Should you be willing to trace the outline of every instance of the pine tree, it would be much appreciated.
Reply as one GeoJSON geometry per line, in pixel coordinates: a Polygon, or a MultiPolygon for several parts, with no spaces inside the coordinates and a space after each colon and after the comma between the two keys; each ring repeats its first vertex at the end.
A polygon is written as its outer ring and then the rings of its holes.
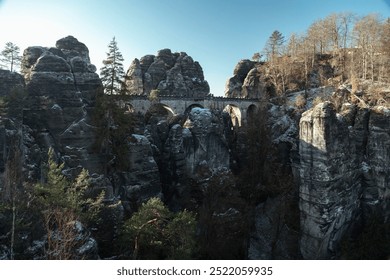
{"type": "Polygon", "coordinates": [[[143,204],[140,208],[129,220],[125,221],[122,233],[122,242],[128,249],[129,245],[133,248],[133,259],[191,259],[196,251],[195,232],[196,234],[196,222],[195,215],[191,212],[185,210],[174,213],[167,208],[159,198],[152,198],[143,204]]]}
{"type": "Polygon", "coordinates": [[[267,57],[270,62],[271,59],[271,61],[276,57],[274,56],[280,55],[280,50],[283,45],[285,41],[285,39],[282,33],[276,30],[271,34],[271,35],[268,40],[265,47],[265,52],[267,57]]]}
{"type": "Polygon", "coordinates": [[[14,71],[14,67],[18,65],[20,63],[21,59],[21,57],[19,55],[19,51],[20,51],[19,47],[11,42],[7,42],[4,49],[1,53],[2,58],[0,60],[1,62],[6,64],[9,68],[11,72],[14,71]]]}
{"type": "Polygon", "coordinates": [[[117,42],[114,36],[112,40],[108,45],[109,51],[105,54],[107,54],[107,58],[103,62],[104,66],[99,70],[101,70],[100,74],[101,78],[104,88],[105,93],[110,95],[115,94],[120,94],[124,92],[124,82],[125,74],[122,62],[124,61],[123,57],[118,47],[117,42]]]}
{"type": "Polygon", "coordinates": [[[87,197],[88,190],[90,185],[90,178],[87,170],[83,169],[74,181],[69,180],[63,173],[64,165],[63,163],[59,164],[54,160],[54,152],[51,147],[48,152],[48,157],[46,181],[44,184],[37,184],[34,190],[37,201],[44,210],[57,208],[62,209],[67,209],[73,212],[83,222],[88,224],[98,217],[96,216],[103,206],[104,190],[96,197],[92,199],[87,197]]]}

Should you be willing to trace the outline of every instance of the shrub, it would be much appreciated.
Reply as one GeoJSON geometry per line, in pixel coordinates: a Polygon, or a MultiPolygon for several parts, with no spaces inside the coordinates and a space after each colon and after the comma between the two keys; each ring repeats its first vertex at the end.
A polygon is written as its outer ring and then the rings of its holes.
{"type": "Polygon", "coordinates": [[[295,106],[299,109],[303,109],[305,107],[306,103],[306,98],[301,94],[300,94],[296,97],[295,102],[295,106]]]}

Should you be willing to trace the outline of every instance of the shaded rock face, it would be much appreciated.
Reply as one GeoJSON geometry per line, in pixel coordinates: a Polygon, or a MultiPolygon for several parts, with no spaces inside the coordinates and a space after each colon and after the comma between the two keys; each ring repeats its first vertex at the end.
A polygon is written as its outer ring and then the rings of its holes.
{"type": "Polygon", "coordinates": [[[282,198],[278,197],[276,198],[269,198],[267,201],[256,206],[254,220],[254,227],[250,235],[248,254],[248,259],[262,259],[266,260],[275,259],[297,259],[297,253],[299,250],[299,234],[291,229],[286,225],[286,221],[282,221],[280,212],[283,205],[282,198]]]}
{"type": "MultiPolygon", "coordinates": [[[[91,189],[98,185],[106,191],[106,204],[115,203],[114,198],[113,186],[101,176],[97,175],[102,173],[105,168],[105,157],[92,151],[97,128],[92,125],[90,120],[91,110],[97,94],[102,91],[102,85],[99,77],[95,72],[97,68],[90,64],[88,53],[88,48],[72,36],[57,41],[57,48],[33,47],[27,48],[24,52],[21,68],[25,78],[13,74],[5,80],[13,82],[14,86],[24,87],[24,81],[27,96],[24,100],[22,118],[16,121],[9,119],[6,123],[1,120],[0,129],[1,138],[0,142],[1,150],[6,152],[0,154],[0,171],[4,170],[5,162],[9,156],[7,151],[15,147],[16,143],[22,154],[23,176],[26,181],[34,184],[41,179],[43,165],[47,159],[47,151],[50,146],[54,149],[56,159],[65,163],[64,175],[75,178],[83,167],[88,169],[92,177],[93,184],[91,189]]],[[[83,233],[83,244],[77,251],[81,258],[98,259],[96,241],[83,233]]],[[[33,244],[29,248],[32,259],[38,256],[45,243],[38,240],[32,240],[33,244]]],[[[11,93],[7,89],[6,94],[11,93]]],[[[120,210],[116,215],[120,215],[120,210]]]]}
{"type": "Polygon", "coordinates": [[[389,166],[385,163],[390,161],[388,153],[389,133],[389,110],[384,108],[380,109],[376,108],[370,110],[353,108],[347,105],[342,113],[337,115],[330,102],[320,104],[303,114],[300,123],[300,181],[301,241],[301,252],[303,257],[307,259],[318,259],[335,257],[339,248],[340,241],[344,234],[362,219],[367,220],[378,217],[383,223],[389,220],[389,166]]]}
{"type": "Polygon", "coordinates": [[[303,257],[307,259],[328,258],[336,251],[338,243],[348,227],[356,217],[360,206],[359,199],[361,192],[361,186],[359,178],[359,165],[354,157],[355,148],[349,136],[348,127],[336,118],[336,113],[330,103],[323,103],[304,113],[300,121],[300,156],[301,166],[300,175],[301,179],[300,192],[301,227],[302,232],[301,239],[301,252],[303,257]]]}
{"type": "Polygon", "coordinates": [[[184,148],[186,152],[186,169],[188,174],[194,174],[199,164],[206,163],[208,167],[212,170],[220,168],[229,168],[229,153],[226,141],[224,137],[224,128],[220,119],[209,110],[200,108],[193,108],[191,111],[182,131],[184,139],[184,148]]]}
{"type": "Polygon", "coordinates": [[[129,148],[128,160],[130,169],[117,174],[117,179],[121,189],[121,199],[125,209],[128,213],[132,213],[138,210],[140,205],[153,197],[162,197],[160,177],[158,166],[153,156],[151,144],[145,136],[133,134],[129,139],[127,143],[129,148]]]}
{"type": "Polygon", "coordinates": [[[368,123],[367,144],[365,151],[366,161],[362,160],[361,164],[363,173],[363,198],[362,203],[363,207],[363,213],[367,219],[379,213],[380,219],[388,223],[390,222],[390,144],[390,108],[378,107],[370,111],[368,123]]]}
{"type": "Polygon", "coordinates": [[[34,47],[29,47],[24,51],[21,68],[24,73],[29,94],[36,96],[46,96],[55,98],[65,103],[62,105],[75,104],[81,99],[84,101],[93,102],[98,91],[101,87],[101,83],[99,77],[96,73],[96,67],[90,63],[89,52],[87,47],[72,36],[67,37],[59,40],[56,44],[56,48],[34,47]],[[65,99],[70,99],[67,104],[65,99]]]}
{"type": "Polygon", "coordinates": [[[203,71],[200,65],[184,52],[178,53],[173,53],[168,49],[163,49],[158,52],[157,56],[151,55],[144,56],[140,60],[135,59],[130,66],[127,72],[126,79],[126,88],[129,95],[148,95],[154,89],[158,89],[161,95],[168,95],[182,97],[197,97],[201,98],[205,96],[209,93],[209,85],[204,79],[203,71]]]}
{"type": "Polygon", "coordinates": [[[90,155],[90,150],[96,130],[90,123],[89,109],[93,104],[97,94],[102,91],[102,85],[99,77],[95,72],[97,68],[90,63],[88,48],[71,35],[56,42],[56,48],[30,47],[25,50],[22,61],[22,71],[25,76],[29,107],[24,110],[24,118],[23,122],[33,130],[32,136],[43,150],[49,148],[45,145],[53,145],[60,153],[67,166],[74,169],[83,166],[89,169],[91,173],[102,172],[101,160],[98,155],[90,155]]]}
{"type": "Polygon", "coordinates": [[[241,60],[236,66],[234,70],[233,77],[229,78],[226,83],[225,88],[225,96],[233,98],[257,98],[261,97],[264,91],[264,86],[261,80],[261,74],[259,70],[260,64],[250,60],[241,60]]]}
{"type": "Polygon", "coordinates": [[[199,181],[204,180],[210,177],[212,173],[222,169],[229,169],[230,154],[225,135],[225,127],[222,119],[207,109],[197,108],[193,108],[186,119],[179,118],[171,123],[165,120],[156,121],[156,123],[148,125],[145,133],[154,148],[154,154],[158,161],[163,189],[164,197],[169,203],[171,207],[180,209],[184,207],[190,198],[190,186],[189,181],[199,181]]]}
{"type": "Polygon", "coordinates": [[[2,97],[10,95],[13,90],[19,88],[24,88],[25,85],[23,77],[20,74],[6,70],[1,70],[0,68],[0,97],[2,97]]]}

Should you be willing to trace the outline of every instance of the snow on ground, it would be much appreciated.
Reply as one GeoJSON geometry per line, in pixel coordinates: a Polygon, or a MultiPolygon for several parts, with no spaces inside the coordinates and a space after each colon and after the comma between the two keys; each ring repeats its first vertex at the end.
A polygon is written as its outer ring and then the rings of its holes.
{"type": "Polygon", "coordinates": [[[290,93],[287,96],[287,103],[291,106],[295,106],[297,98],[299,95],[305,96],[305,92],[307,96],[306,101],[305,110],[309,109],[313,106],[313,102],[316,97],[319,97],[323,99],[323,100],[327,99],[334,93],[335,89],[333,86],[324,86],[317,88],[313,88],[306,90],[299,91],[290,93]]]}

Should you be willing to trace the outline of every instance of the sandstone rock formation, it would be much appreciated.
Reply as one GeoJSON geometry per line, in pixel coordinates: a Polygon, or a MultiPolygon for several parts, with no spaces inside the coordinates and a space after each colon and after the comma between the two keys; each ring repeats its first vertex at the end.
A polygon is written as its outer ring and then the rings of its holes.
{"type": "MultiPolygon", "coordinates": [[[[89,151],[93,143],[89,140],[94,137],[95,129],[89,122],[88,110],[93,103],[98,93],[102,90],[102,85],[99,77],[95,72],[97,68],[90,63],[87,47],[71,35],[56,42],[56,48],[34,47],[27,48],[24,52],[22,63],[22,71],[25,76],[28,98],[30,106],[24,110],[24,123],[33,129],[33,136],[36,140],[43,139],[47,143],[53,143],[60,153],[68,168],[77,168],[83,166],[90,169],[91,173],[102,171],[98,157],[91,157],[89,151]]],[[[45,143],[37,144],[42,148],[45,143]]]]}
{"type": "Polygon", "coordinates": [[[132,62],[127,72],[126,79],[126,88],[129,95],[147,95],[154,89],[158,89],[161,95],[168,95],[182,97],[197,97],[201,98],[205,96],[209,93],[209,86],[207,82],[204,78],[203,71],[200,65],[184,52],[178,53],[173,53],[168,49],[163,49],[158,52],[157,56],[151,55],[144,56],[140,60],[136,59],[132,62]]]}
{"type": "Polygon", "coordinates": [[[118,174],[118,180],[120,180],[121,192],[121,199],[125,209],[128,213],[132,213],[138,210],[139,206],[152,197],[160,197],[162,196],[159,170],[156,162],[153,156],[151,144],[145,136],[133,134],[128,141],[129,152],[128,155],[129,169],[118,174]]]}
{"type": "Polygon", "coordinates": [[[382,223],[389,220],[389,169],[386,163],[390,160],[386,146],[389,141],[389,110],[385,108],[361,109],[344,106],[344,111],[337,115],[330,102],[320,104],[303,114],[300,123],[300,177],[301,241],[301,252],[303,257],[307,259],[319,259],[335,257],[339,248],[341,239],[346,232],[358,224],[363,216],[367,220],[378,218],[382,223]]]}
{"type": "Polygon", "coordinates": [[[229,78],[226,83],[225,88],[225,96],[235,98],[257,98],[261,97],[264,92],[264,85],[261,79],[261,74],[259,70],[261,64],[250,60],[241,60],[236,66],[234,70],[233,77],[229,78]]]}
{"type": "Polygon", "coordinates": [[[229,150],[225,136],[225,128],[222,119],[208,109],[204,109],[195,107],[189,113],[186,119],[178,118],[171,120],[170,124],[167,120],[156,120],[147,126],[144,134],[146,135],[154,148],[154,154],[159,166],[161,181],[165,198],[172,206],[179,209],[186,205],[190,191],[190,181],[196,182],[197,181],[206,180],[214,172],[221,169],[228,169],[230,157],[229,150]]]}
{"type": "MultiPolygon", "coordinates": [[[[21,117],[16,119],[8,113],[7,119],[1,119],[0,124],[0,150],[6,152],[1,154],[0,164],[3,168],[9,157],[9,151],[20,149],[23,178],[32,185],[43,178],[44,163],[47,159],[47,151],[50,147],[54,149],[56,158],[61,162],[65,163],[64,174],[73,179],[83,167],[87,169],[91,175],[92,189],[98,188],[105,191],[106,204],[116,203],[114,195],[113,186],[101,176],[106,168],[105,156],[93,151],[94,140],[98,129],[91,124],[91,113],[97,94],[102,93],[102,84],[94,66],[90,62],[87,47],[72,36],[69,36],[58,41],[55,48],[37,47],[29,47],[24,52],[21,68],[25,79],[16,79],[18,75],[12,75],[14,79],[14,86],[24,86],[25,81],[26,96],[19,97],[23,107],[19,108],[21,117]]],[[[88,254],[87,258],[97,258],[97,245],[94,239],[86,237],[85,244],[80,250],[80,255],[88,254]]],[[[32,245],[30,254],[40,254],[34,251],[36,246],[32,245]]],[[[10,93],[10,87],[7,86],[6,94],[10,93]]],[[[117,213],[120,217],[120,208],[117,213]]],[[[40,240],[32,240],[36,243],[40,240]]]]}
{"type": "Polygon", "coordinates": [[[301,226],[302,231],[301,242],[301,253],[305,259],[328,258],[335,253],[338,243],[348,227],[358,215],[361,186],[359,179],[359,166],[355,156],[355,147],[351,141],[347,125],[338,119],[335,111],[330,103],[321,103],[311,110],[304,113],[300,121],[300,158],[301,164],[300,175],[301,179],[300,192],[301,226]]]}
{"type": "Polygon", "coordinates": [[[20,88],[24,88],[24,80],[22,76],[20,74],[6,70],[1,70],[0,68],[0,97],[9,96],[13,90],[20,88]]]}

